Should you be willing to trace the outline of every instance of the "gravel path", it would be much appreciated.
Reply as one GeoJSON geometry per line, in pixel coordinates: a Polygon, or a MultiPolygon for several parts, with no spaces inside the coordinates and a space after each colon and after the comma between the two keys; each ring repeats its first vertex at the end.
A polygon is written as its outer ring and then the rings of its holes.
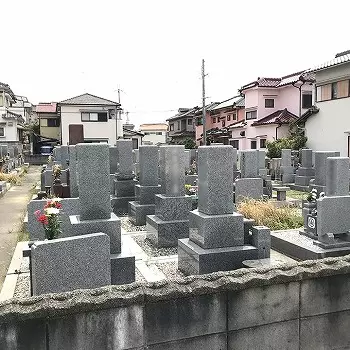
{"type": "Polygon", "coordinates": [[[185,277],[185,276],[182,272],[178,270],[178,265],[177,261],[170,261],[172,262],[161,263],[157,263],[155,264],[164,274],[168,280],[172,280],[173,281],[177,279],[181,279],[185,277]]]}
{"type": "Polygon", "coordinates": [[[163,256],[176,255],[177,253],[177,247],[167,248],[158,248],[153,245],[146,237],[146,233],[145,235],[141,235],[135,236],[132,237],[134,241],[138,244],[147,255],[151,257],[156,257],[163,256]]]}
{"type": "Polygon", "coordinates": [[[146,229],[146,226],[136,226],[132,224],[128,217],[121,217],[121,225],[122,229],[123,229],[128,232],[143,231],[147,230],[146,229]]]}

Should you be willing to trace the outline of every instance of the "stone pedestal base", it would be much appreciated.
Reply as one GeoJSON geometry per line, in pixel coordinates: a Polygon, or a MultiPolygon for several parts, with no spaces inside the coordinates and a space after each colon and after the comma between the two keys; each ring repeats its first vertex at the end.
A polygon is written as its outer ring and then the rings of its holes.
{"type": "Polygon", "coordinates": [[[311,179],[315,178],[314,177],[306,176],[295,176],[295,185],[302,186],[307,186],[308,188],[311,179]]]}
{"type": "Polygon", "coordinates": [[[73,215],[69,217],[71,225],[71,229],[70,236],[75,236],[79,235],[90,234],[100,232],[104,233],[108,235],[110,239],[110,254],[116,254],[121,252],[121,223],[119,218],[113,213],[111,213],[111,219],[91,220],[87,220],[81,221],[79,215],[73,215]]]}
{"type": "Polygon", "coordinates": [[[135,201],[135,197],[118,197],[112,196],[111,199],[111,204],[114,215],[115,214],[119,216],[122,216],[127,215],[128,211],[128,203],[131,201],[135,201]]]}
{"type": "Polygon", "coordinates": [[[126,244],[123,244],[123,236],[122,239],[121,253],[117,254],[111,254],[111,284],[114,285],[127,284],[135,282],[135,256],[133,256],[129,248],[126,244]]]}
{"type": "Polygon", "coordinates": [[[115,189],[114,193],[116,197],[131,197],[135,196],[135,187],[134,189],[135,183],[133,179],[126,179],[124,180],[114,180],[114,189],[115,189]]]}
{"type": "Polygon", "coordinates": [[[292,190],[304,192],[309,192],[309,186],[303,186],[295,184],[289,184],[289,186],[291,189],[292,190]]]}
{"type": "Polygon", "coordinates": [[[147,215],[154,215],[155,213],[155,205],[153,204],[140,204],[139,202],[135,201],[130,201],[128,205],[128,213],[129,219],[133,224],[137,226],[146,225],[146,219],[147,215]]]}
{"type": "Polygon", "coordinates": [[[282,177],[282,183],[284,184],[288,184],[293,183],[295,179],[295,175],[293,174],[283,174],[282,177]]]}
{"type": "Polygon", "coordinates": [[[227,271],[237,269],[243,267],[242,262],[246,260],[253,260],[258,258],[258,249],[250,245],[246,245],[233,247],[208,249],[203,249],[190,240],[188,239],[180,239],[178,242],[178,269],[182,272],[187,275],[202,274],[220,271],[227,271]]]}
{"type": "Polygon", "coordinates": [[[148,234],[147,236],[155,246],[160,247],[176,247],[178,244],[178,239],[185,238],[189,237],[189,220],[183,220],[165,221],[154,215],[149,215],[146,219],[146,230],[148,234]]]}

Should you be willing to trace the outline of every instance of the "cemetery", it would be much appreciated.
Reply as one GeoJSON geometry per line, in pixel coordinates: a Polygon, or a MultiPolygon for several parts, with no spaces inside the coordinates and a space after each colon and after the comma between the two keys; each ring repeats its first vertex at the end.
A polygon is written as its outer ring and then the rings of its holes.
{"type": "MultiPolygon", "coordinates": [[[[273,349],[315,349],[346,348],[350,343],[344,324],[349,312],[350,260],[350,160],[335,151],[314,152],[310,149],[300,149],[298,161],[290,149],[282,149],[281,158],[268,159],[262,150],[237,150],[231,146],[218,143],[187,151],[183,145],[142,145],[134,151],[131,140],[119,139],[113,147],[103,143],[79,143],[75,145],[56,147],[41,171],[40,183],[28,206],[24,222],[28,239],[18,243],[0,295],[0,349],[258,349],[261,342],[273,349]]],[[[6,161],[9,170],[24,163],[6,161]]]]}

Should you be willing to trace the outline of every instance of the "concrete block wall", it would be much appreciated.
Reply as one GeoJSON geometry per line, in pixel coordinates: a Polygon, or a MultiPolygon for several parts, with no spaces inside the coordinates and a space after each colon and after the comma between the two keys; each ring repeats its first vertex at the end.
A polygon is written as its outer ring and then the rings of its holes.
{"type": "Polygon", "coordinates": [[[296,349],[300,350],[345,349],[350,348],[350,333],[347,326],[350,322],[350,256],[291,264],[279,269],[244,269],[231,272],[189,277],[182,281],[142,285],[138,284],[108,287],[92,290],[83,290],[57,295],[48,295],[21,301],[11,300],[0,304],[0,349],[29,349],[44,350],[71,349],[176,350],[219,349],[223,350],[244,349],[296,349]]]}

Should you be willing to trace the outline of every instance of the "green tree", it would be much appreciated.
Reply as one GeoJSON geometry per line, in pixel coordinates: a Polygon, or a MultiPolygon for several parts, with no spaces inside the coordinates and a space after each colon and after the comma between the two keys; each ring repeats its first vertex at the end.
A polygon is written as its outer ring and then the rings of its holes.
{"type": "Polygon", "coordinates": [[[193,149],[197,146],[196,145],[195,141],[191,138],[186,138],[182,143],[184,146],[185,144],[185,149],[193,149]]]}

